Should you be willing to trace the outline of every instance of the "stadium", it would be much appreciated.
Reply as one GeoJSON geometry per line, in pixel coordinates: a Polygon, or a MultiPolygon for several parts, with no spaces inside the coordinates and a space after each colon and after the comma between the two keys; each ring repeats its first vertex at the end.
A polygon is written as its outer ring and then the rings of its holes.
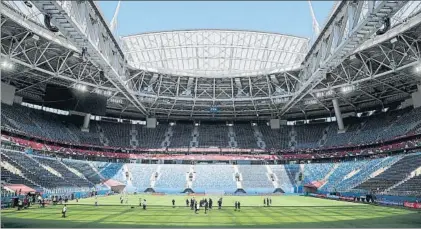
{"type": "Polygon", "coordinates": [[[1,1],[1,227],[21,227],[269,227],[421,227],[421,1],[336,1],[324,22],[319,25],[309,0],[314,38],[262,31],[225,29],[170,30],[119,36],[116,31],[121,1],[117,6],[111,22],[107,20],[98,2],[90,0],[72,1],[39,0],[35,1],[1,1]]]}

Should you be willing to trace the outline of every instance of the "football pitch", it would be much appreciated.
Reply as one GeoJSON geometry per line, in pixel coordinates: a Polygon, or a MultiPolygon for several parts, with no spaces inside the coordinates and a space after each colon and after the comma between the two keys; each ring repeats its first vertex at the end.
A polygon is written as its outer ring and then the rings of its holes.
{"type": "MultiPolygon", "coordinates": [[[[395,208],[330,200],[299,196],[272,196],[272,207],[263,207],[263,196],[224,196],[222,209],[217,209],[217,201],[220,196],[206,196],[212,198],[214,202],[214,207],[208,214],[204,214],[204,208],[196,214],[186,206],[185,200],[193,196],[162,195],[164,196],[139,194],[128,196],[128,203],[120,204],[120,195],[98,197],[98,206],[94,206],[95,198],[82,199],[77,203],[71,200],[68,204],[67,218],[61,218],[62,205],[41,207],[37,205],[32,206],[28,209],[19,211],[12,209],[1,210],[1,218],[3,227],[29,227],[38,228],[49,227],[53,228],[61,227],[65,228],[72,227],[163,227],[317,227],[372,227],[376,228],[385,227],[421,227],[421,213],[417,211],[395,208]],[[146,211],[139,207],[139,199],[146,199],[148,204],[146,211]],[[241,211],[234,211],[234,201],[241,201],[241,211]],[[172,207],[171,199],[175,199],[176,207],[172,207]]],[[[199,200],[205,196],[194,197],[199,200]]]]}

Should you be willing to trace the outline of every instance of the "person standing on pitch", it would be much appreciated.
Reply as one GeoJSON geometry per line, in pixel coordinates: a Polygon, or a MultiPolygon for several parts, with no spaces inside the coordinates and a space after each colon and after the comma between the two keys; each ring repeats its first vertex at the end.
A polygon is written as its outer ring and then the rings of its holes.
{"type": "Polygon", "coordinates": [[[273,199],[269,198],[270,207],[272,204],[272,200],[273,199]]]}
{"type": "Polygon", "coordinates": [[[210,197],[209,200],[209,209],[212,209],[213,201],[210,197]]]}
{"type": "Polygon", "coordinates": [[[197,201],[195,201],[194,206],[196,215],[197,214],[198,214],[199,209],[199,205],[197,201]]]}
{"type": "Polygon", "coordinates": [[[237,211],[237,207],[238,207],[237,201],[235,201],[235,211],[237,211]]]}
{"type": "Polygon", "coordinates": [[[65,204],[62,210],[62,218],[66,218],[67,206],[66,204],[65,204]]]}
{"type": "Polygon", "coordinates": [[[189,201],[190,200],[186,199],[186,207],[189,207],[189,201]]]}
{"type": "Polygon", "coordinates": [[[175,200],[173,198],[172,203],[173,209],[175,206],[175,200]]]}
{"type": "Polygon", "coordinates": [[[238,211],[240,211],[240,201],[238,201],[237,204],[238,211]]]}
{"type": "Polygon", "coordinates": [[[191,211],[192,210],[194,210],[195,204],[195,200],[192,198],[190,202],[191,211]]]}
{"type": "Polygon", "coordinates": [[[264,201],[264,205],[262,206],[266,206],[266,200],[265,197],[263,203],[264,201]]]}
{"type": "Polygon", "coordinates": [[[269,198],[266,199],[267,206],[269,206],[269,198]]]}
{"type": "Polygon", "coordinates": [[[206,200],[205,202],[205,206],[204,204],[205,212],[206,215],[209,207],[209,204],[206,200]]]}
{"type": "Polygon", "coordinates": [[[143,201],[143,210],[146,210],[146,207],[147,203],[145,198],[143,201]]]}

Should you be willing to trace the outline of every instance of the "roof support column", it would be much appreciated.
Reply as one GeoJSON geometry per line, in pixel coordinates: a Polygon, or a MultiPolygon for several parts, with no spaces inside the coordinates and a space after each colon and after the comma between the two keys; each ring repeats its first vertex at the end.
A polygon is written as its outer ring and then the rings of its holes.
{"type": "Polygon", "coordinates": [[[90,122],[91,114],[85,114],[84,119],[83,125],[81,129],[84,132],[89,132],[89,128],[90,122]]]}
{"type": "Polygon", "coordinates": [[[338,102],[337,98],[335,98],[332,100],[335,114],[338,126],[338,128],[340,131],[344,130],[344,126],[342,116],[338,102]]]}

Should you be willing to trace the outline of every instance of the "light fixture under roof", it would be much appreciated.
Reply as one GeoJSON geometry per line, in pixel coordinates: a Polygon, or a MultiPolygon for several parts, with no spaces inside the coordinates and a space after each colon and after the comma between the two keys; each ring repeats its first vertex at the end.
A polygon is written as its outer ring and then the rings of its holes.
{"type": "Polygon", "coordinates": [[[397,42],[398,41],[396,37],[393,38],[389,41],[393,44],[397,42]]]}
{"type": "Polygon", "coordinates": [[[353,85],[347,85],[349,86],[345,86],[341,88],[341,92],[345,94],[349,93],[355,90],[355,86],[353,85]]]}
{"type": "Polygon", "coordinates": [[[0,65],[2,70],[9,70],[13,69],[14,66],[13,63],[12,63],[9,61],[4,59],[1,63],[1,65],[0,65]]]}
{"type": "Polygon", "coordinates": [[[75,83],[74,88],[80,91],[87,91],[87,86],[82,84],[76,84],[75,83]]]}

